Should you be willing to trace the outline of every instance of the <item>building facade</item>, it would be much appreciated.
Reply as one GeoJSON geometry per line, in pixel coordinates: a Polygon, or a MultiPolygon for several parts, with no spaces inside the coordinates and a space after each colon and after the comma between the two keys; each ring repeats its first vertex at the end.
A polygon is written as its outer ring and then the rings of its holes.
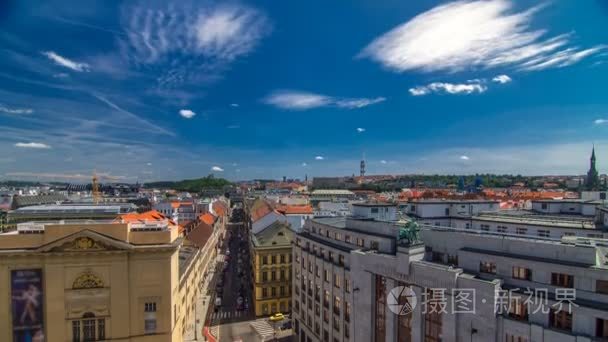
{"type": "MultiPolygon", "coordinates": [[[[19,224],[18,229],[0,235],[0,341],[94,341],[101,340],[124,341],[182,341],[188,331],[196,328],[196,300],[203,291],[203,279],[215,249],[191,242],[181,235],[177,225],[156,211],[107,221],[83,221],[31,222],[19,224]]],[[[220,232],[210,232],[207,237],[210,246],[220,232]]]]}
{"type": "Polygon", "coordinates": [[[302,232],[295,236],[293,274],[293,318],[297,341],[388,341],[497,341],[542,342],[565,341],[572,342],[605,340],[608,335],[606,327],[608,316],[608,274],[605,259],[608,246],[604,240],[573,236],[551,239],[534,236],[515,236],[476,229],[463,229],[446,226],[422,225],[418,238],[406,235],[411,229],[406,222],[374,220],[368,217],[346,218],[316,218],[308,221],[302,232]],[[567,300],[573,306],[562,307],[564,292],[577,294],[567,300]]]}
{"type": "Polygon", "coordinates": [[[254,298],[255,312],[256,316],[267,316],[278,312],[287,313],[291,311],[292,253],[293,232],[290,228],[288,224],[281,222],[276,222],[257,234],[251,233],[250,242],[251,257],[254,285],[254,298]]]}

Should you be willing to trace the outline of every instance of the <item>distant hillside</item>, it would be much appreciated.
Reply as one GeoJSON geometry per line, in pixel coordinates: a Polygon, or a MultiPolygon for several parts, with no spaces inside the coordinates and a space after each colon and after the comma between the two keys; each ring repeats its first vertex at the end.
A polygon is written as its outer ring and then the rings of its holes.
{"type": "Polygon", "coordinates": [[[220,189],[232,183],[227,180],[222,178],[208,177],[204,177],[204,178],[185,180],[173,182],[171,181],[167,181],[153,182],[144,184],[144,188],[156,188],[173,189],[181,191],[195,192],[199,192],[205,189],[220,189]]]}

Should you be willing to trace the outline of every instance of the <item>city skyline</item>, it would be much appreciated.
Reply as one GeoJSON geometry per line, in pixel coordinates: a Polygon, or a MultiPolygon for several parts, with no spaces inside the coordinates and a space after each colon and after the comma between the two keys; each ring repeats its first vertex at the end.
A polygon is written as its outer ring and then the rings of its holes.
{"type": "Polygon", "coordinates": [[[0,3],[0,66],[0,117],[1,135],[0,179],[31,179],[89,177],[92,171],[127,181],[173,180],[199,177],[211,173],[228,179],[293,178],[358,174],[359,162],[365,154],[367,174],[465,174],[486,173],[535,175],[550,174],[584,175],[591,149],[595,144],[599,174],[608,171],[608,140],[604,138],[608,123],[608,105],[600,82],[608,76],[608,33],[599,29],[608,14],[608,7],[600,1],[575,2],[489,1],[434,1],[417,4],[390,1],[379,4],[359,0],[347,6],[319,2],[285,3],[188,1],[109,3],[101,1],[78,2],[57,0],[35,5],[25,0],[0,3]]]}

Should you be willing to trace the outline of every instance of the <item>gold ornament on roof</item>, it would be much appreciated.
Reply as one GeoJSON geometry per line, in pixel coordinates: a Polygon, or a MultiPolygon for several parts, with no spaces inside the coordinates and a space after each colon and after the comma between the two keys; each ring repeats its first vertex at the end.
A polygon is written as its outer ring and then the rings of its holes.
{"type": "Polygon", "coordinates": [[[74,281],[72,288],[75,289],[83,289],[100,288],[104,288],[104,282],[97,276],[90,272],[86,272],[77,277],[74,281]]]}

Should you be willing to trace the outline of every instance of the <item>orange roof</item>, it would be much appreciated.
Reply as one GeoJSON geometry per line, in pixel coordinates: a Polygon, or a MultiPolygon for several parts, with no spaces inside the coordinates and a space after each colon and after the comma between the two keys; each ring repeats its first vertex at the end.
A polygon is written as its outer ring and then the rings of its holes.
{"type": "Polygon", "coordinates": [[[203,248],[213,233],[213,227],[204,222],[200,222],[186,237],[186,239],[198,247],[203,248]]]}
{"type": "Polygon", "coordinates": [[[119,215],[118,219],[130,223],[142,223],[148,221],[153,221],[168,220],[173,225],[177,225],[170,218],[155,210],[151,210],[146,212],[140,213],[130,213],[119,215]]]}
{"type": "Polygon", "coordinates": [[[254,203],[251,209],[251,218],[252,222],[255,222],[272,212],[275,210],[270,206],[270,204],[264,200],[260,199],[259,199],[254,202],[254,203]]]}
{"type": "Polygon", "coordinates": [[[287,205],[279,208],[277,208],[277,211],[286,215],[291,214],[295,215],[296,214],[312,214],[313,210],[311,206],[307,205],[287,205]]]}
{"type": "Polygon", "coordinates": [[[217,215],[221,216],[225,216],[227,213],[227,209],[224,203],[219,201],[216,201],[212,204],[214,212],[215,211],[217,215]]]}
{"type": "Polygon", "coordinates": [[[206,213],[199,216],[199,220],[209,225],[213,225],[215,223],[216,219],[216,217],[210,213],[206,213]]]}

